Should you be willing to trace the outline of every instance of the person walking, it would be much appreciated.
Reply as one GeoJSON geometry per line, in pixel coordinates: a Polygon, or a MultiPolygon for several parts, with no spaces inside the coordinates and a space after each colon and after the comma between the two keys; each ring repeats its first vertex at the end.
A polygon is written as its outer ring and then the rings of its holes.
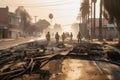
{"type": "Polygon", "coordinates": [[[59,37],[60,37],[58,33],[57,31],[55,35],[56,43],[59,43],[59,37]]]}
{"type": "Polygon", "coordinates": [[[81,42],[82,36],[80,31],[79,31],[77,36],[78,42],[79,44],[81,42]]]}
{"type": "Polygon", "coordinates": [[[50,36],[51,38],[50,33],[49,31],[46,35],[46,39],[48,44],[50,41],[50,36]]]}
{"type": "Polygon", "coordinates": [[[73,39],[73,35],[71,31],[70,37],[70,41],[74,40],[73,39]]]}
{"type": "Polygon", "coordinates": [[[63,31],[62,38],[62,42],[64,43],[66,37],[64,32],[63,31]]]}

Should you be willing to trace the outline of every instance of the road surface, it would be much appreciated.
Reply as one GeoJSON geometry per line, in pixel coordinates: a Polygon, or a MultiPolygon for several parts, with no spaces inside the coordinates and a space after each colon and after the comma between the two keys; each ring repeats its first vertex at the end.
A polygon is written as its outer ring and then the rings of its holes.
{"type": "MultiPolygon", "coordinates": [[[[78,52],[80,52],[80,51],[76,51],[76,53],[68,52],[74,47],[75,47],[74,45],[66,44],[66,47],[59,48],[57,47],[55,42],[53,41],[47,45],[47,49],[45,53],[45,54],[49,55],[50,54],[60,54],[58,55],[47,62],[44,66],[40,68],[40,72],[38,73],[30,73],[32,74],[26,73],[18,77],[13,79],[14,80],[29,80],[33,79],[38,80],[119,80],[120,76],[120,66],[106,61],[100,61],[92,59],[87,55],[78,55],[78,52]]],[[[82,47],[79,47],[78,50],[82,49],[82,47]]],[[[82,46],[86,47],[88,46],[84,45],[82,46]]],[[[87,48],[86,48],[87,50],[89,49],[87,48]]],[[[98,51],[99,53],[99,50],[98,51]]]]}

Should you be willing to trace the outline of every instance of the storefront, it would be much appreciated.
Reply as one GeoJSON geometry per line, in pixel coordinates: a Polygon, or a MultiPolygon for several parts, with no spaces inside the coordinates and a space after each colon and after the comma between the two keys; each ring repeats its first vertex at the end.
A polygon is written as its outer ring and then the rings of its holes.
{"type": "Polygon", "coordinates": [[[5,25],[0,25],[0,39],[6,38],[10,37],[8,35],[8,27],[5,25]]]}

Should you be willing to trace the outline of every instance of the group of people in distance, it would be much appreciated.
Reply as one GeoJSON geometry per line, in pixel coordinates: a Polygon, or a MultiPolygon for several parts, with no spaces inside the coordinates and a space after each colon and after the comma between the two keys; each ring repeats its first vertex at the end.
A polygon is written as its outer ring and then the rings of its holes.
{"type": "MultiPolygon", "coordinates": [[[[60,37],[61,37],[63,44],[65,42],[66,36],[64,32],[63,32],[61,36],[60,36],[58,32],[56,32],[55,37],[56,43],[59,43],[60,39],[60,37]]],[[[50,32],[47,32],[46,37],[47,43],[49,43],[51,38],[50,32]]],[[[78,32],[77,37],[78,43],[80,43],[82,38],[82,36],[80,32],[78,32]]],[[[69,36],[70,37],[70,41],[74,40],[73,39],[73,36],[72,31],[69,36]]]]}

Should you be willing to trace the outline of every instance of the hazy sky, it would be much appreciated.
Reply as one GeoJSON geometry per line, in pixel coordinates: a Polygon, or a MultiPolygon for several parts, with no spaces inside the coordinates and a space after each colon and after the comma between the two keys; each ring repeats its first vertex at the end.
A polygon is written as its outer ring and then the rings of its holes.
{"type": "MultiPolygon", "coordinates": [[[[32,17],[34,22],[34,16],[38,16],[37,19],[45,19],[49,20],[48,16],[50,12],[51,13],[54,15],[53,22],[63,24],[61,25],[71,24],[76,21],[76,18],[79,12],[80,4],[83,1],[81,0],[0,0],[0,7],[9,6],[9,11],[14,12],[17,7],[20,6],[24,6],[25,8],[32,17]]],[[[97,18],[99,14],[98,11],[99,13],[99,8],[97,6],[97,18]]],[[[99,6],[98,2],[97,5],[98,6],[99,6]]]]}

